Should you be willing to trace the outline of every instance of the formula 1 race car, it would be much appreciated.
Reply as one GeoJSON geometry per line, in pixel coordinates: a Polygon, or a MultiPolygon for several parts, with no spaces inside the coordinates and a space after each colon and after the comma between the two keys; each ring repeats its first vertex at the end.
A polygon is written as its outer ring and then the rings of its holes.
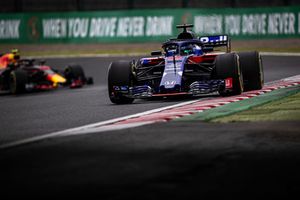
{"type": "Polygon", "coordinates": [[[228,35],[223,35],[196,37],[194,33],[187,29],[193,27],[192,23],[191,24],[177,25],[177,28],[181,28],[184,30],[174,39],[170,39],[166,42],[162,44],[163,51],[154,51],[151,53],[152,57],[141,58],[137,61],[124,61],[112,62],[109,67],[108,74],[108,89],[110,101],[116,104],[125,104],[132,103],[135,98],[165,97],[177,95],[186,95],[197,96],[217,92],[222,96],[238,95],[245,91],[262,89],[264,81],[263,68],[260,54],[256,51],[250,52],[241,52],[239,53],[231,52],[231,45],[228,35]],[[223,53],[214,51],[217,47],[227,49],[223,53]]]}
{"type": "Polygon", "coordinates": [[[77,88],[81,87],[86,84],[93,84],[93,80],[92,77],[86,77],[83,70],[81,66],[76,64],[68,65],[65,69],[61,71],[52,69],[50,66],[45,65],[45,61],[41,61],[37,62],[33,59],[20,59],[17,63],[7,66],[6,68],[0,69],[0,91],[7,91],[13,94],[18,94],[26,92],[35,91],[47,90],[57,88],[60,86],[68,86],[71,88],[77,88]]]}

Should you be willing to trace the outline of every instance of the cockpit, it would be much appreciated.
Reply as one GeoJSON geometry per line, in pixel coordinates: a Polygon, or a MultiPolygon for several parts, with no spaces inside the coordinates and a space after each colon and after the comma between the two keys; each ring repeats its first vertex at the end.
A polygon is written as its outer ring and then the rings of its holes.
{"type": "Polygon", "coordinates": [[[200,45],[195,43],[175,43],[167,45],[163,46],[166,56],[180,55],[184,56],[193,54],[194,55],[201,55],[203,54],[202,49],[200,45]]]}

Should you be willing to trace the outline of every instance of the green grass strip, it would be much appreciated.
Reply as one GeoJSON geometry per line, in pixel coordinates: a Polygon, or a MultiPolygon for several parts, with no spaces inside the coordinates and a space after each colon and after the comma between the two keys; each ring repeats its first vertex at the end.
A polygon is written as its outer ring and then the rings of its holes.
{"type": "Polygon", "coordinates": [[[223,123],[243,121],[245,122],[248,121],[273,121],[284,120],[289,121],[300,120],[300,92],[296,93],[296,94],[277,100],[271,102],[260,106],[254,107],[248,110],[243,111],[235,114],[219,118],[213,119],[212,122],[219,122],[223,123]]]}
{"type": "MultiPolygon", "coordinates": [[[[177,121],[198,121],[196,120],[205,121],[213,121],[217,122],[216,118],[219,118],[235,114],[236,113],[250,109],[254,107],[266,104],[272,102],[276,100],[282,99],[291,95],[293,95],[299,92],[300,92],[300,87],[298,86],[294,86],[292,87],[284,88],[275,90],[258,96],[236,102],[231,103],[218,107],[207,110],[191,115],[181,118],[174,120],[177,121]]],[[[223,121],[226,122],[226,120],[223,121]]]]}

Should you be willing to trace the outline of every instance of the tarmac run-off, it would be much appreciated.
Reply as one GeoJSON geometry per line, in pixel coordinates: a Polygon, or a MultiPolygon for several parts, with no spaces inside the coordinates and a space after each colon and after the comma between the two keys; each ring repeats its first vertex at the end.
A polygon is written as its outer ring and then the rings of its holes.
{"type": "Polygon", "coordinates": [[[0,149],[4,149],[26,144],[50,138],[84,134],[95,133],[132,128],[149,124],[160,122],[166,122],[171,120],[180,118],[201,112],[227,104],[248,99],[279,89],[294,86],[300,85],[300,75],[296,75],[291,77],[268,83],[260,90],[252,91],[243,93],[240,95],[228,97],[218,97],[210,99],[201,99],[189,101],[165,107],[155,109],[144,112],[122,117],[82,126],[51,133],[44,135],[25,139],[1,145],[0,149]]]}

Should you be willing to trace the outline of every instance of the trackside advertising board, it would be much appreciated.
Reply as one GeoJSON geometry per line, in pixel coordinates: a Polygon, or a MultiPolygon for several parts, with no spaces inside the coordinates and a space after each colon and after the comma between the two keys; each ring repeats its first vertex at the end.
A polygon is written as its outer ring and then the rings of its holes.
{"type": "Polygon", "coordinates": [[[0,14],[0,43],[82,43],[105,42],[148,42],[155,41],[160,42],[171,37],[176,37],[179,31],[175,28],[177,24],[190,23],[195,24],[193,29],[198,35],[217,34],[227,34],[235,39],[292,38],[300,38],[300,7],[275,7],[271,8],[241,8],[235,9],[231,8],[221,9],[161,9],[110,11],[84,12],[37,13],[14,13],[0,14]]]}

